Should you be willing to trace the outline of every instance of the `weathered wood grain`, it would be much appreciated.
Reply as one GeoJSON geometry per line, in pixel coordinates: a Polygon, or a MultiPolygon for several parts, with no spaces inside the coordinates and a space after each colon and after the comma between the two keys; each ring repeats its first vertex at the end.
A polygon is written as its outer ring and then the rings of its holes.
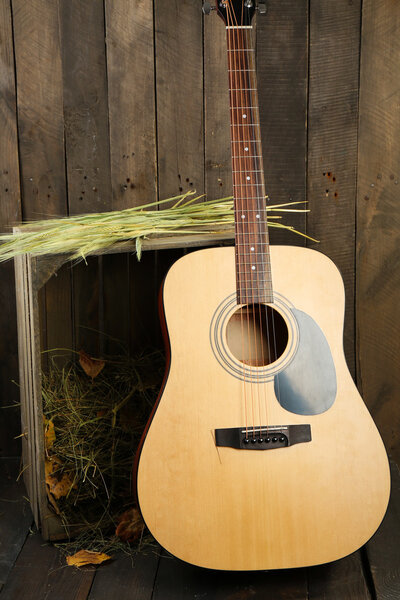
{"type": "Polygon", "coordinates": [[[2,591],[2,600],[36,600],[40,599],[53,600],[86,600],[95,574],[95,569],[91,566],[80,569],[67,567],[56,548],[44,543],[39,534],[34,534],[29,536],[2,591]]]}
{"type": "MultiPolygon", "coordinates": [[[[267,16],[257,16],[257,66],[261,128],[266,188],[272,204],[291,201],[304,201],[306,197],[306,175],[307,141],[306,129],[307,115],[308,41],[308,2],[304,0],[269,0],[267,16]]],[[[271,242],[295,245],[305,245],[304,238],[295,236],[287,232],[270,229],[271,242]]],[[[304,233],[306,220],[305,215],[293,213],[285,216],[285,221],[304,233]]]]}
{"type": "Polygon", "coordinates": [[[307,218],[307,233],[320,241],[319,245],[309,241],[310,246],[328,255],[341,271],[346,291],[346,317],[344,333],[344,344],[347,361],[353,376],[355,378],[354,342],[355,234],[355,215],[358,107],[358,92],[361,2],[344,0],[333,3],[326,0],[312,0],[310,4],[310,57],[308,131],[307,196],[309,212],[307,218]]]}
{"type": "Polygon", "coordinates": [[[308,589],[308,600],[370,600],[371,596],[364,575],[360,550],[349,556],[337,561],[307,569],[308,589]]]}
{"type": "Polygon", "coordinates": [[[232,196],[232,180],[230,124],[227,60],[226,31],[221,19],[214,14],[204,17],[204,139],[205,161],[205,189],[208,199],[232,196]]]}
{"type": "Polygon", "coordinates": [[[400,247],[399,238],[400,216],[399,204],[400,190],[400,139],[396,133],[400,127],[400,73],[398,66],[400,59],[400,4],[381,0],[373,3],[369,1],[363,2],[362,45],[360,84],[360,102],[356,248],[357,292],[356,298],[357,354],[357,374],[359,386],[381,432],[388,449],[396,461],[400,461],[400,406],[398,400],[398,392],[400,384],[400,371],[398,367],[400,352],[400,319],[398,310],[400,278],[400,247]]]}
{"type": "MultiPolygon", "coordinates": [[[[83,350],[95,358],[99,356],[101,341],[101,334],[103,327],[101,319],[100,303],[103,297],[102,274],[100,259],[96,257],[88,257],[86,262],[80,262],[72,268],[73,280],[73,326],[74,330],[73,347],[77,351],[83,350]]],[[[66,267],[71,269],[71,265],[66,267]]]]}
{"type": "Polygon", "coordinates": [[[121,555],[117,556],[115,560],[110,563],[103,566],[97,572],[89,595],[88,600],[109,600],[111,595],[119,600],[152,600],[153,596],[153,588],[159,561],[159,548],[148,548],[143,550],[143,553],[133,557],[121,555]]]}
{"type": "Polygon", "coordinates": [[[397,600],[400,596],[400,560],[399,556],[400,538],[400,475],[399,468],[395,463],[391,461],[391,472],[392,484],[391,495],[387,512],[385,517],[380,527],[376,533],[366,546],[367,555],[376,592],[376,600],[397,600]]]}
{"type": "Polygon", "coordinates": [[[2,458],[0,461],[0,592],[4,584],[24,543],[33,519],[29,504],[23,496],[24,491],[22,481],[17,481],[20,465],[20,459],[6,459],[2,458]]]}
{"type": "MultiPolygon", "coordinates": [[[[109,146],[108,111],[105,32],[104,17],[104,5],[102,0],[81,3],[77,0],[60,4],[60,20],[62,51],[64,94],[64,107],[68,200],[69,214],[99,212],[111,209],[110,151],[109,146]]],[[[80,265],[72,270],[73,290],[72,296],[76,350],[85,348],[88,353],[99,356],[102,325],[99,321],[99,312],[102,273],[101,261],[92,258],[90,268],[80,265]]]]}
{"type": "MultiPolygon", "coordinates": [[[[12,39],[12,31],[11,8],[9,0],[0,0],[0,7],[0,193],[0,232],[10,232],[11,227],[21,218],[18,145],[17,139],[14,55],[12,39]]],[[[0,345],[0,388],[2,392],[2,405],[9,406],[18,401],[18,388],[11,380],[18,380],[18,365],[15,296],[13,264],[0,265],[0,304],[2,308],[0,315],[0,329],[2,341],[0,345]]],[[[20,451],[20,442],[14,439],[20,432],[18,410],[8,409],[7,418],[0,421],[0,455],[5,456],[17,455],[20,451]]]]}
{"type": "MultiPolygon", "coordinates": [[[[15,52],[17,75],[18,124],[22,189],[24,219],[35,219],[67,214],[67,197],[65,165],[64,136],[63,84],[58,3],[47,0],[34,0],[28,3],[20,0],[13,0],[13,5],[15,52]]],[[[51,310],[60,292],[56,278],[52,278],[46,289],[46,301],[49,305],[46,311],[46,322],[47,336],[56,340],[56,347],[67,347],[71,342],[71,323],[68,315],[60,320],[57,314],[51,310]]],[[[62,292],[64,302],[70,305],[71,291],[70,281],[65,277],[62,292]]],[[[70,314],[70,308],[65,313],[70,314]]]]}
{"type": "Polygon", "coordinates": [[[144,252],[139,262],[135,255],[130,256],[129,267],[129,326],[130,348],[132,354],[140,353],[145,348],[150,348],[154,346],[158,328],[157,309],[156,263],[156,252],[144,252]]]}
{"type": "MultiPolygon", "coordinates": [[[[102,256],[103,262],[103,303],[104,308],[103,325],[104,337],[103,341],[104,345],[104,353],[107,355],[118,355],[127,353],[129,348],[129,341],[130,289],[130,277],[129,268],[130,256],[126,253],[115,255],[106,255],[102,256]]],[[[140,282],[135,282],[138,286],[140,282]]]]}
{"type": "Polygon", "coordinates": [[[304,569],[297,569],[289,571],[251,572],[244,572],[218,571],[199,568],[180,561],[163,550],[155,583],[153,600],[191,600],[195,598],[207,598],[207,600],[224,600],[228,599],[253,600],[270,598],[276,600],[307,600],[307,590],[306,573],[304,569]]]}
{"type": "Polygon", "coordinates": [[[157,177],[156,154],[154,65],[153,0],[142,0],[135,2],[128,0],[105,0],[107,50],[110,140],[111,158],[111,181],[113,194],[112,209],[121,209],[156,200],[156,181],[157,177]]]}
{"type": "Polygon", "coordinates": [[[67,203],[66,198],[64,147],[63,88],[59,32],[58,3],[50,0],[34,0],[28,3],[23,0],[13,0],[15,55],[17,74],[17,94],[20,160],[23,200],[23,215],[25,219],[35,219],[66,214],[67,203]]]}
{"type": "Polygon", "coordinates": [[[63,77],[63,92],[65,135],[69,214],[75,214],[110,210],[111,191],[108,116],[107,79],[105,49],[104,10],[103,0],[94,0],[90,2],[71,1],[60,3],[60,19],[63,77]]]}
{"type": "Polygon", "coordinates": [[[189,189],[196,189],[199,194],[204,191],[204,147],[203,124],[203,57],[201,4],[190,0],[155,0],[155,29],[156,75],[158,153],[159,198],[167,198],[189,189]]]}

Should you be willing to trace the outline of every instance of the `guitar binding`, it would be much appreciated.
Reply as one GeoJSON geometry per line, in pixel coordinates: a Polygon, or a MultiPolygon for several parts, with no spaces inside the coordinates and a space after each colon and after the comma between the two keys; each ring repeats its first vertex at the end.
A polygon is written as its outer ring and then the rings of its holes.
{"type": "Polygon", "coordinates": [[[228,447],[243,450],[269,450],[287,447],[300,443],[311,442],[311,428],[309,424],[296,425],[253,427],[224,428],[215,430],[215,440],[216,446],[223,447],[228,447]]]}

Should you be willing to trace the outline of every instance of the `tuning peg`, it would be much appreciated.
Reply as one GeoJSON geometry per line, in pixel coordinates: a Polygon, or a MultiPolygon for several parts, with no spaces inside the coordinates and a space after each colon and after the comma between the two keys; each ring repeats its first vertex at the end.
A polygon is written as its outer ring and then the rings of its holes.
{"type": "Polygon", "coordinates": [[[265,15],[267,12],[267,6],[265,2],[258,2],[257,6],[257,10],[260,15],[265,15]]]}
{"type": "Polygon", "coordinates": [[[212,5],[211,4],[211,3],[206,1],[205,3],[204,1],[202,8],[203,12],[205,15],[209,15],[212,11],[216,9],[216,6],[212,5]]]}

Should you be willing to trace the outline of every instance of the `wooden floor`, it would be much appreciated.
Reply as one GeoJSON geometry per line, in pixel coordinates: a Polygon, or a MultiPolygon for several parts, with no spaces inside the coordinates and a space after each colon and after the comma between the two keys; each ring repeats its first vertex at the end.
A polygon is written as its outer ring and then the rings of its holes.
{"type": "Polygon", "coordinates": [[[91,567],[79,570],[65,565],[56,549],[43,542],[39,534],[32,532],[32,517],[22,484],[16,483],[15,478],[19,465],[16,459],[0,459],[0,600],[161,600],[259,600],[365,600],[400,600],[400,474],[397,466],[392,463],[392,494],[387,514],[378,532],[366,546],[356,553],[342,560],[323,566],[289,571],[232,573],[203,570],[183,563],[160,551],[148,550],[133,562],[126,556],[117,557],[111,562],[96,569],[91,567]]]}

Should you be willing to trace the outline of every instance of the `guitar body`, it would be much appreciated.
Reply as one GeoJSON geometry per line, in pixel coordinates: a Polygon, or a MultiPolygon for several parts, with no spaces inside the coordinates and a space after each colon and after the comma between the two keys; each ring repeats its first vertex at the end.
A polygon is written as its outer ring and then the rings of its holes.
{"type": "Polygon", "coordinates": [[[182,560],[203,567],[226,570],[257,570],[301,567],[333,561],[351,553],[363,545],[378,528],[387,507],[390,485],[388,461],[381,438],[350,376],[343,353],[344,288],[338,269],[327,257],[313,250],[295,247],[270,247],[274,304],[287,329],[284,348],[279,358],[268,365],[250,365],[234,353],[234,329],[227,331],[233,315],[240,308],[235,301],[235,257],[233,248],[206,249],[188,254],[173,265],[165,280],[162,296],[171,353],[166,381],[140,449],[137,470],[137,492],[140,509],[150,531],[163,547],[182,560]],[[310,439],[280,447],[264,446],[267,434],[262,427],[284,427],[293,425],[309,425],[310,439]],[[237,429],[247,438],[257,434],[265,441],[240,448],[217,445],[216,430],[237,429]]]}

